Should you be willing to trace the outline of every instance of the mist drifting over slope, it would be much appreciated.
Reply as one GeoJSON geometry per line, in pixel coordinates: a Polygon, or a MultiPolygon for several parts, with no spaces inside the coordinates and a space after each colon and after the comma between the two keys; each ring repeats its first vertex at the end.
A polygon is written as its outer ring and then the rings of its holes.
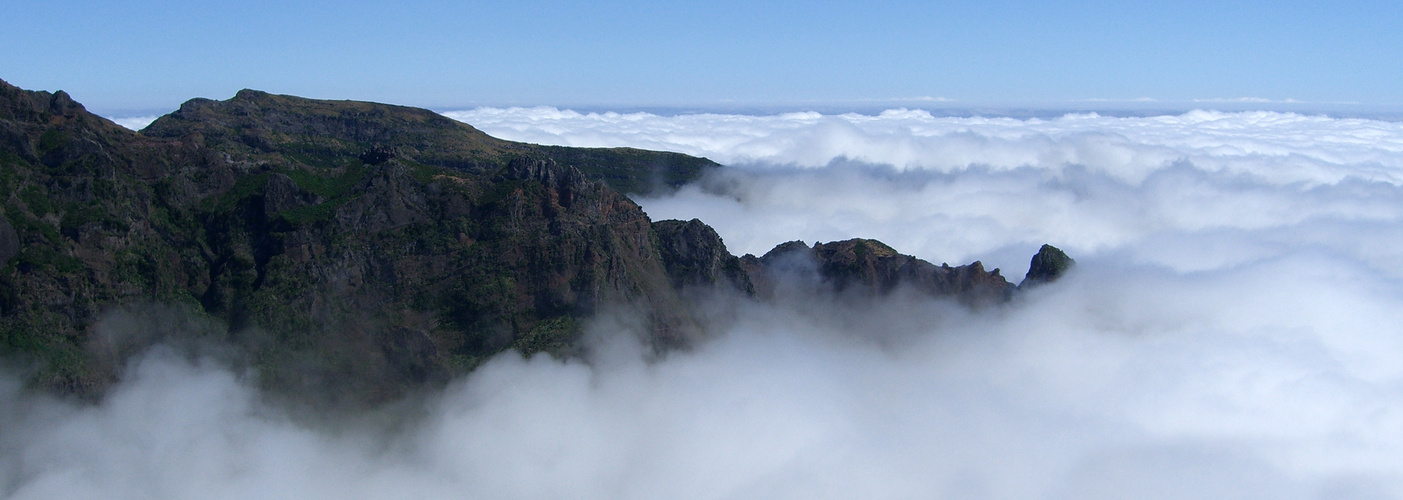
{"type": "Polygon", "coordinates": [[[448,113],[500,138],[579,146],[630,146],[696,153],[732,166],[700,183],[641,203],[653,219],[698,217],[716,228],[733,252],[762,253],[780,241],[875,238],[929,261],[961,264],[977,258],[1017,278],[1040,243],[1058,244],[1080,263],[1064,280],[1032,290],[1008,306],[978,311],[904,295],[854,308],[796,297],[769,307],[717,298],[710,341],[650,364],[632,343],[628,315],[604,315],[588,327],[596,340],[591,364],[503,355],[436,395],[394,432],[362,422],[326,427],[304,423],[261,401],[246,379],[215,363],[157,350],[141,359],[102,406],[85,406],[22,393],[11,379],[0,385],[0,494],[18,498],[1395,498],[1403,492],[1403,124],[1256,112],[1129,118],[1076,115],[1046,120],[939,118],[902,109],[873,116],[804,113],[773,116],[598,114],[531,108],[448,113]]]}

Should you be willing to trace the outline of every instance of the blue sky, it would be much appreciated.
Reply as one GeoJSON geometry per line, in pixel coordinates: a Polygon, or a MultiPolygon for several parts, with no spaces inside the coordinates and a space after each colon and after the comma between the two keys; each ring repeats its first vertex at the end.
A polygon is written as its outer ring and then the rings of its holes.
{"type": "Polygon", "coordinates": [[[1032,106],[1106,99],[1118,102],[1147,97],[1162,102],[1208,102],[1244,98],[1384,106],[1403,103],[1403,2],[1156,2],[1146,5],[1112,2],[639,2],[367,2],[243,1],[239,2],[10,0],[0,18],[0,78],[29,89],[65,89],[99,113],[171,109],[190,97],[226,98],[244,87],[312,97],[374,100],[442,109],[480,105],[540,105],[609,107],[891,102],[923,97],[951,99],[955,105],[1032,106]]]}

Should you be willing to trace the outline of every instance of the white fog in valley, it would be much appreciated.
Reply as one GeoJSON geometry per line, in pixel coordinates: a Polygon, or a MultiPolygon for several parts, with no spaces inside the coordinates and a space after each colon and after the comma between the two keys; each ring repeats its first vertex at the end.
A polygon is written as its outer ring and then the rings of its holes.
{"type": "Polygon", "coordinates": [[[874,115],[717,115],[585,114],[548,108],[481,109],[444,113],[504,139],[564,145],[661,149],[706,156],[729,166],[670,195],[637,200],[654,220],[699,218],[716,228],[733,252],[762,254],[779,242],[873,238],[937,264],[981,261],[1017,282],[1041,243],[1056,244],[1079,262],[1063,280],[1027,291],[1007,305],[977,311],[901,294],[868,307],[849,308],[781,301],[780,306],[718,300],[710,338],[690,351],[644,362],[627,316],[604,315],[589,324],[591,363],[504,354],[424,402],[407,427],[308,424],[259,398],[250,381],[212,360],[191,359],[159,347],[137,361],[101,405],[86,405],[25,392],[13,375],[0,383],[0,494],[8,498],[589,498],[627,499],[880,498],[1028,499],[1161,498],[1397,498],[1403,495],[1403,123],[1260,112],[1205,112],[1143,118],[1072,115],[1052,119],[938,118],[921,111],[896,110],[874,115]]]}

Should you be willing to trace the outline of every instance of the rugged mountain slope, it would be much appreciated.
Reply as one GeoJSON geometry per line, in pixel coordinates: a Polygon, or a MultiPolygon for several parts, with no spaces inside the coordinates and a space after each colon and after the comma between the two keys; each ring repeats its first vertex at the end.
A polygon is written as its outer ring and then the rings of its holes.
{"type": "MultiPolygon", "coordinates": [[[[651,317],[657,349],[679,344],[686,319],[669,282],[647,216],[628,198],[530,146],[500,141],[426,111],[364,103],[324,102],[246,92],[227,102],[192,101],[139,136],[87,112],[63,93],[26,92],[7,85],[0,89],[4,206],[0,251],[9,263],[0,274],[0,333],[5,349],[43,361],[36,382],[80,393],[97,393],[120,364],[122,343],[96,347],[98,320],[111,307],[142,308],[146,304],[179,304],[184,314],[227,321],[227,337],[241,346],[268,386],[371,401],[399,394],[409,386],[463,371],[502,349],[565,351],[570,348],[578,320],[606,302],[628,302],[651,317]]],[[[648,152],[640,156],[684,158],[687,165],[704,165],[704,160],[648,152]]],[[[608,149],[578,155],[614,155],[608,149]]]]}
{"type": "Polygon", "coordinates": [[[202,249],[185,231],[166,230],[180,222],[172,221],[147,183],[166,177],[177,163],[205,174],[190,181],[190,192],[207,193],[216,190],[224,178],[232,185],[232,172],[215,168],[205,169],[213,152],[183,149],[177,145],[144,139],[86,111],[64,93],[26,92],[0,83],[0,188],[5,196],[3,207],[6,223],[15,229],[15,245],[0,274],[0,340],[7,351],[27,353],[47,364],[37,377],[41,385],[63,387],[82,392],[94,384],[93,378],[82,375],[93,359],[84,349],[90,327],[106,305],[131,301],[139,296],[173,303],[189,299],[187,287],[197,287],[208,274],[197,267],[163,265],[170,262],[199,261],[202,249]]]}
{"type": "Polygon", "coordinates": [[[612,303],[630,309],[649,324],[646,342],[659,352],[687,345],[696,328],[688,297],[720,291],[764,298],[794,272],[823,289],[885,293],[898,286],[975,303],[1006,300],[1013,286],[979,266],[937,267],[871,240],[783,245],[761,258],[732,256],[714,230],[698,221],[653,221],[618,190],[682,183],[715,165],[703,159],[637,150],[544,147],[502,141],[424,110],[350,101],[319,101],[244,90],[228,101],[192,100],[138,134],[91,114],[65,94],[26,91],[0,83],[0,355],[32,362],[35,385],[93,397],[120,372],[124,358],[156,342],[234,346],[226,355],[257,369],[263,386],[319,404],[375,403],[466,371],[503,349],[568,354],[578,349],[579,322],[612,303]]]}
{"type": "Polygon", "coordinates": [[[928,295],[953,297],[973,306],[1008,301],[1015,288],[1001,276],[999,270],[985,271],[981,262],[955,267],[944,265],[938,266],[912,256],[901,254],[879,241],[867,239],[852,239],[830,243],[817,243],[811,247],[801,241],[793,241],[779,245],[761,257],[747,254],[739,259],[754,283],[757,293],[764,298],[787,284],[818,291],[861,296],[877,296],[889,294],[900,285],[928,295]]]}
{"type": "Polygon", "coordinates": [[[729,253],[720,237],[713,229],[696,218],[689,221],[667,220],[653,222],[653,228],[658,237],[661,256],[672,284],[677,290],[697,289],[710,290],[718,287],[754,295],[755,289],[740,259],[729,253]]]}

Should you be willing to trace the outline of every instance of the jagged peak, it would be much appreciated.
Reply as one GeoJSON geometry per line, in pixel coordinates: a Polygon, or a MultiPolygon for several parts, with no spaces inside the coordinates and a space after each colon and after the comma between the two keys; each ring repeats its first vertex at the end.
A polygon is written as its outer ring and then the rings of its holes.
{"type": "Polygon", "coordinates": [[[1029,269],[1018,288],[1029,287],[1057,280],[1075,265],[1075,260],[1059,249],[1049,244],[1044,244],[1031,259],[1029,269]]]}
{"type": "Polygon", "coordinates": [[[519,180],[536,180],[547,186],[575,186],[588,182],[586,177],[576,168],[568,165],[562,165],[551,159],[525,156],[512,159],[502,172],[503,178],[519,180]]]}

